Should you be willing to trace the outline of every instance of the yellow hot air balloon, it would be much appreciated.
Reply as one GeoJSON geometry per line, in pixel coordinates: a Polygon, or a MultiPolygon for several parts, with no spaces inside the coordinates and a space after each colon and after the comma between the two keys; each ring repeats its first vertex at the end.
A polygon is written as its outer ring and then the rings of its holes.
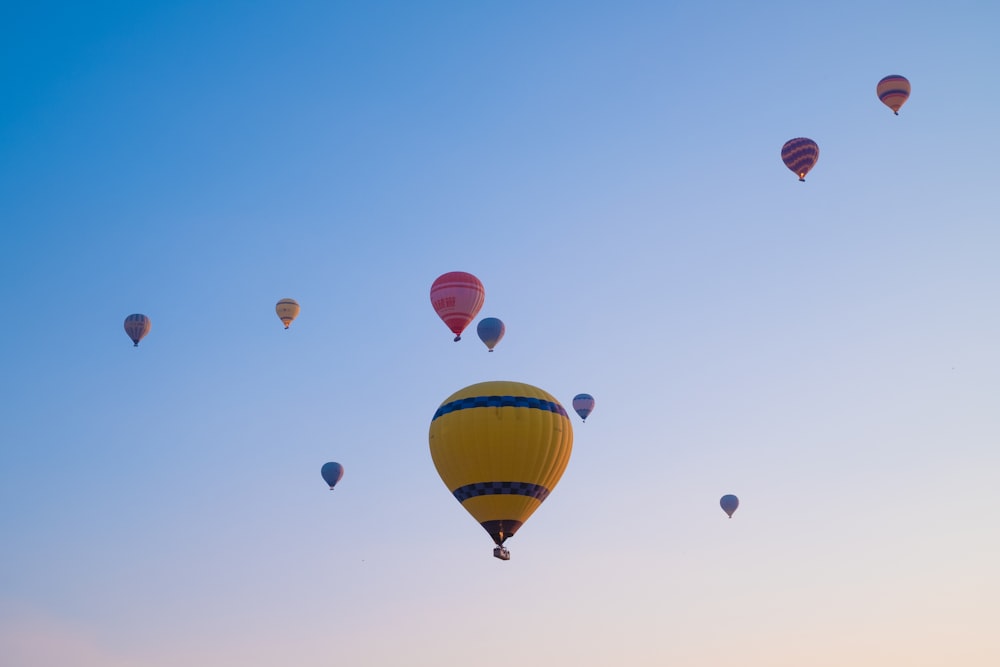
{"type": "Polygon", "coordinates": [[[300,305],[293,299],[289,298],[285,298],[276,303],[276,312],[278,316],[284,324],[287,330],[291,323],[298,315],[300,311],[300,305]]]}
{"type": "Polygon", "coordinates": [[[453,495],[483,527],[496,543],[493,555],[504,560],[509,560],[509,553],[502,543],[516,532],[553,490],[567,466],[572,450],[573,435],[572,426],[566,411],[552,395],[532,385],[506,381],[492,381],[471,385],[449,396],[434,414],[429,431],[430,452],[439,475],[453,495]]]}

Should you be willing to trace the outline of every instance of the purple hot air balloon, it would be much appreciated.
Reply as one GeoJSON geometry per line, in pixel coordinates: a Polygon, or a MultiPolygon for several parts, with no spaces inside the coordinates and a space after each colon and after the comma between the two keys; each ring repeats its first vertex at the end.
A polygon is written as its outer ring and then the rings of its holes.
{"type": "Polygon", "coordinates": [[[805,181],[805,176],[817,163],[819,155],[819,148],[815,141],[809,138],[799,137],[787,141],[783,146],[781,152],[782,159],[786,166],[798,176],[800,181],[805,181]]]}
{"type": "Polygon", "coordinates": [[[582,393],[577,395],[573,398],[572,405],[574,409],[584,422],[593,410],[595,406],[595,400],[590,394],[582,393]]]}

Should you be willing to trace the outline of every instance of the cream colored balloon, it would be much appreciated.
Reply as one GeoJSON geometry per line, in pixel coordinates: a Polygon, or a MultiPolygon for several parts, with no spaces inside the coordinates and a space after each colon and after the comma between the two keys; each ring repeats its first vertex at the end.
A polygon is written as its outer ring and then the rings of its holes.
{"type": "Polygon", "coordinates": [[[278,316],[284,324],[287,330],[291,323],[298,315],[300,311],[300,306],[294,299],[288,298],[283,298],[276,305],[276,312],[278,316]]]}

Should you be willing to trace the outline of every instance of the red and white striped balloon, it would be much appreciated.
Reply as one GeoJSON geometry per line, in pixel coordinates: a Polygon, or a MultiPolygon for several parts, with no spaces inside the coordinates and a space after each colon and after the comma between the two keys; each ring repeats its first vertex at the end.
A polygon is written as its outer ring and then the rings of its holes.
{"type": "Polygon", "coordinates": [[[482,283],[477,277],[469,273],[457,271],[443,274],[434,281],[430,291],[431,303],[438,315],[455,335],[454,341],[459,341],[464,330],[480,311],[485,298],[485,291],[482,283]]]}

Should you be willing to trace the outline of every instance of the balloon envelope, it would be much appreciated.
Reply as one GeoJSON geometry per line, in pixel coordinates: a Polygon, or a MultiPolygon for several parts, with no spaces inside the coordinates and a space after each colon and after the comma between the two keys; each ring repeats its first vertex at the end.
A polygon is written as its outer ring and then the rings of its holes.
{"type": "Polygon", "coordinates": [[[798,175],[800,181],[804,181],[806,175],[817,163],[819,155],[818,145],[813,140],[806,138],[797,138],[787,141],[783,146],[781,152],[782,160],[789,169],[798,175]]]}
{"type": "Polygon", "coordinates": [[[341,464],[334,462],[328,462],[323,465],[321,469],[321,474],[324,480],[329,486],[332,491],[343,476],[344,470],[341,464]]]}
{"type": "Polygon", "coordinates": [[[497,318],[489,317],[481,320],[477,326],[477,332],[479,337],[486,346],[492,352],[497,343],[502,339],[505,333],[505,326],[503,322],[497,318]]]}
{"type": "Polygon", "coordinates": [[[739,506],[739,501],[736,495],[726,494],[720,500],[720,506],[731,519],[733,514],[739,506]]]}
{"type": "Polygon", "coordinates": [[[595,406],[595,400],[590,394],[582,393],[575,396],[572,403],[574,409],[584,422],[593,410],[595,406]]]}
{"type": "Polygon", "coordinates": [[[485,294],[483,285],[476,276],[465,272],[449,272],[438,277],[432,285],[430,292],[431,303],[438,315],[455,335],[454,341],[459,341],[463,331],[476,316],[483,305],[485,294]]]}
{"type": "Polygon", "coordinates": [[[904,77],[900,75],[889,75],[880,80],[877,85],[877,94],[880,101],[891,109],[898,115],[899,110],[907,100],[911,91],[911,87],[909,81],[904,77]]]}
{"type": "Polygon", "coordinates": [[[133,342],[136,348],[140,341],[148,334],[151,329],[151,322],[149,318],[142,314],[132,314],[127,317],[124,322],[124,328],[128,336],[133,342]]]}
{"type": "Polygon", "coordinates": [[[553,396],[534,386],[518,382],[494,381],[474,384],[448,396],[434,415],[429,428],[429,443],[433,462],[442,480],[453,495],[499,545],[514,534],[549,495],[560,479],[568,464],[572,450],[573,432],[567,413],[553,396]]]}
{"type": "Polygon", "coordinates": [[[283,323],[287,330],[291,323],[299,314],[300,310],[300,305],[293,299],[289,298],[285,298],[277,302],[275,309],[278,316],[283,323]]]}

